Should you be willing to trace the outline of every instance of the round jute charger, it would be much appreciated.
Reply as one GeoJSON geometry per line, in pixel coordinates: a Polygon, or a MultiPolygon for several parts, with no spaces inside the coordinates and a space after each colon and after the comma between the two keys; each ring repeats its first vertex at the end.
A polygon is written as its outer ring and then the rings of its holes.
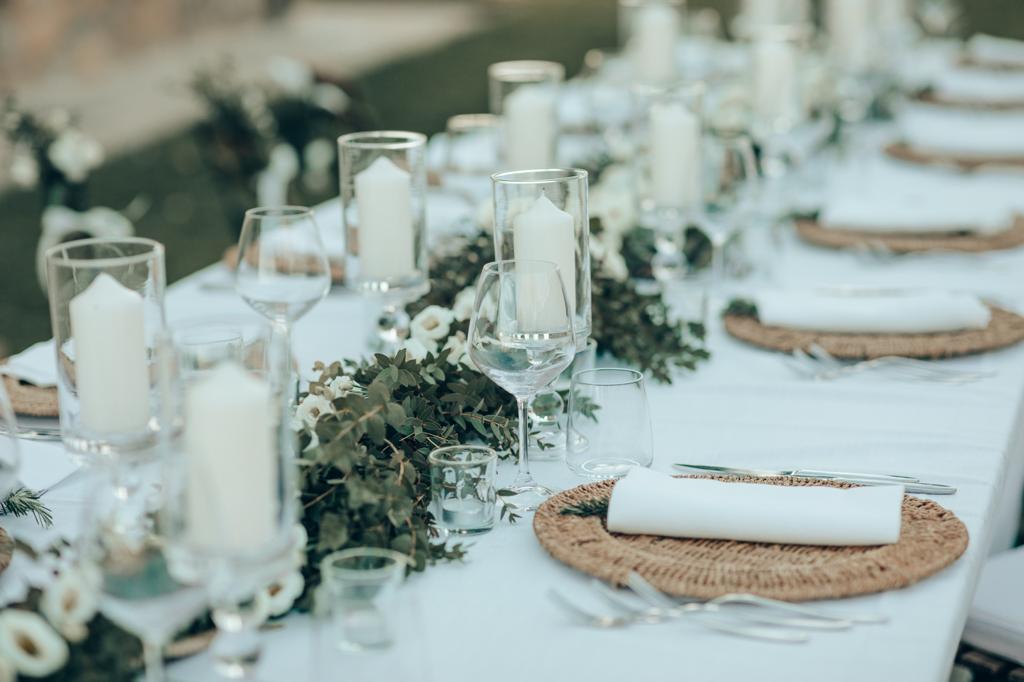
{"type": "Polygon", "coordinates": [[[815,220],[801,219],[795,221],[797,234],[806,241],[821,246],[833,248],[852,248],[871,249],[898,254],[930,251],[934,250],[972,252],[983,252],[1009,249],[1024,245],[1024,217],[1017,216],[1011,228],[994,234],[958,233],[883,233],[832,229],[824,227],[815,220]]]}
{"type": "Polygon", "coordinates": [[[21,382],[15,378],[4,376],[4,384],[10,398],[13,410],[16,414],[37,417],[59,417],[58,396],[58,390],[54,387],[41,387],[21,382]]]}
{"type": "MultiPolygon", "coordinates": [[[[892,545],[839,547],[775,544],[609,533],[603,518],[561,515],[566,506],[610,496],[612,480],[583,485],[557,494],[541,505],[534,518],[534,531],[542,546],[556,559],[587,574],[621,586],[634,570],[656,587],[670,595],[709,599],[729,593],[752,593],[769,598],[797,601],[845,597],[901,588],[926,578],[954,562],[967,548],[968,534],[962,522],[951,512],[931,501],[904,496],[900,540],[892,545]]],[[[752,482],[791,486],[823,485],[847,489],[851,484],[794,478],[714,477],[741,485],[752,482]]]]}
{"type": "Polygon", "coordinates": [[[984,329],[922,334],[861,334],[821,332],[763,325],[756,317],[729,314],[723,317],[725,329],[734,337],[763,348],[790,353],[798,348],[806,350],[813,344],[819,345],[836,358],[858,360],[895,356],[928,359],[938,359],[979,353],[1012,345],[1024,339],[1024,317],[990,304],[991,318],[988,326],[984,329]]]}
{"type": "MultiPolygon", "coordinates": [[[[222,257],[222,262],[232,271],[238,266],[238,245],[232,245],[226,249],[222,257]]],[[[344,264],[339,262],[329,261],[332,283],[339,284],[345,283],[345,273],[344,264]]]]}
{"type": "Polygon", "coordinates": [[[950,98],[939,94],[931,90],[926,90],[919,93],[914,99],[923,103],[941,106],[972,109],[986,111],[1011,111],[1024,108],[1024,100],[998,101],[989,101],[969,100],[950,98]]]}
{"type": "Polygon", "coordinates": [[[957,155],[946,153],[931,152],[913,148],[902,142],[898,142],[887,145],[884,151],[892,158],[912,163],[930,165],[953,166],[962,170],[969,171],[981,168],[998,168],[1002,167],[1017,168],[1024,167],[1024,156],[1018,157],[996,157],[980,155],[957,155]]]}

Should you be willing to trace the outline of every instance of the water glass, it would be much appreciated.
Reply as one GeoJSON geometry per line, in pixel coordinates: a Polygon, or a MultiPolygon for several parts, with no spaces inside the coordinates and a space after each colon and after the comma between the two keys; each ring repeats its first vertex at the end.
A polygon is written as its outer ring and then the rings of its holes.
{"type": "Polygon", "coordinates": [[[560,84],[564,79],[564,67],[556,62],[532,60],[519,60],[491,64],[488,69],[490,105],[491,113],[500,117],[502,170],[517,170],[552,168],[555,164],[559,125],[558,118],[558,97],[560,84]]]}
{"type": "Polygon", "coordinates": [[[460,445],[435,449],[428,456],[431,474],[432,500],[439,525],[450,532],[460,534],[474,534],[489,531],[495,523],[496,493],[496,451],[484,446],[464,446],[460,445]]]}
{"type": "Polygon", "coordinates": [[[392,550],[377,548],[352,548],[331,553],[322,560],[321,567],[323,597],[330,613],[332,628],[331,636],[333,647],[346,651],[363,651],[388,648],[394,643],[401,585],[404,580],[409,561],[406,556],[392,550]]]}
{"type": "Polygon", "coordinates": [[[720,285],[725,277],[725,248],[730,239],[744,228],[751,218],[758,198],[759,178],[751,139],[743,133],[722,132],[709,140],[706,169],[707,179],[705,186],[703,213],[699,219],[699,227],[708,237],[712,245],[712,268],[713,286],[720,285]]]}
{"type": "Polygon", "coordinates": [[[164,247],[154,240],[139,238],[95,238],[69,242],[52,247],[46,253],[49,302],[57,359],[61,431],[65,445],[74,453],[109,456],[151,447],[160,428],[161,394],[153,382],[155,349],[165,327],[164,302],[165,276],[164,247]]]}
{"type": "Polygon", "coordinates": [[[618,478],[635,466],[649,467],[653,461],[652,430],[643,374],[632,369],[598,368],[575,373],[572,380],[568,422],[567,464],[574,473],[596,479],[618,478]]]}
{"type": "Polygon", "coordinates": [[[537,447],[533,457],[534,461],[549,461],[562,459],[565,453],[566,437],[566,404],[561,394],[567,393],[571,386],[571,380],[574,373],[593,368],[596,362],[597,350],[597,342],[592,338],[587,340],[584,349],[577,352],[572,362],[555,380],[550,387],[537,394],[530,404],[530,419],[533,431],[531,447],[536,443],[537,447]]]}

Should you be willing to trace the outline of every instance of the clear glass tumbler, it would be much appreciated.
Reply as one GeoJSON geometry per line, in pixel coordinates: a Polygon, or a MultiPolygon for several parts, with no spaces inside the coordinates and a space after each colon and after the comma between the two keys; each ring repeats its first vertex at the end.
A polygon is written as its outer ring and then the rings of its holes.
{"type": "Polygon", "coordinates": [[[618,478],[635,466],[649,467],[653,461],[652,430],[643,374],[631,369],[600,368],[579,372],[573,376],[568,419],[567,464],[572,471],[580,475],[597,479],[618,478]]]}
{"type": "Polygon", "coordinates": [[[474,534],[489,531],[495,523],[496,495],[496,451],[484,446],[459,445],[435,449],[428,456],[431,474],[432,496],[436,517],[440,526],[453,533],[462,534],[474,534]]]}
{"type": "Polygon", "coordinates": [[[362,651],[388,648],[395,642],[396,616],[398,612],[399,588],[404,580],[408,565],[408,557],[390,549],[372,548],[352,548],[331,553],[323,559],[321,564],[322,588],[331,617],[333,646],[344,651],[362,651]]]}

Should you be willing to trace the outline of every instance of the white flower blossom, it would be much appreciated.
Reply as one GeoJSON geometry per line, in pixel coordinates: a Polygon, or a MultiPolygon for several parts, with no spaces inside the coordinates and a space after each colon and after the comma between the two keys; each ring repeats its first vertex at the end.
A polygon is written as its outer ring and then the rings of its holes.
{"type": "Polygon", "coordinates": [[[332,412],[332,406],[330,400],[321,395],[309,394],[301,401],[297,408],[293,422],[293,428],[297,430],[305,428],[311,432],[315,429],[317,422],[322,415],[332,412]]]}
{"type": "Polygon", "coordinates": [[[602,271],[612,278],[618,281],[625,281],[629,276],[628,268],[625,260],[621,253],[617,250],[609,250],[602,262],[602,271]]]}
{"type": "Polygon", "coordinates": [[[325,171],[331,168],[335,161],[335,145],[330,140],[323,138],[317,138],[306,145],[303,152],[303,156],[306,168],[312,170],[325,171]]]}
{"type": "Polygon", "coordinates": [[[30,150],[19,147],[16,147],[12,155],[12,161],[9,172],[12,181],[17,186],[28,189],[35,187],[39,179],[39,165],[30,150]]]}
{"type": "Polygon", "coordinates": [[[313,86],[310,97],[311,101],[316,105],[334,114],[339,115],[346,111],[350,103],[350,98],[341,88],[329,83],[321,83],[313,86]]]}
{"type": "Polygon", "coordinates": [[[449,337],[441,350],[450,350],[447,360],[450,365],[457,365],[461,361],[467,350],[466,343],[466,338],[463,332],[460,331],[449,337]]]}
{"type": "Polygon", "coordinates": [[[84,181],[92,170],[101,164],[104,156],[102,148],[96,140],[73,128],[68,128],[57,137],[50,145],[46,154],[53,165],[64,174],[69,181],[77,183],[84,181]]]}
{"type": "Polygon", "coordinates": [[[330,392],[333,399],[341,398],[346,396],[352,391],[355,386],[353,379],[346,375],[340,375],[331,380],[326,387],[330,392]]]}
{"type": "Polygon", "coordinates": [[[483,228],[488,230],[493,228],[494,218],[493,199],[488,199],[481,201],[477,208],[476,217],[478,225],[483,228]]]}
{"type": "Polygon", "coordinates": [[[298,597],[302,594],[305,584],[301,571],[293,571],[281,579],[272,583],[264,588],[257,594],[258,610],[265,611],[270,616],[279,616],[288,612],[298,597]]]}
{"type": "Polygon", "coordinates": [[[617,241],[622,234],[635,227],[637,218],[636,213],[635,199],[632,192],[627,188],[609,186],[602,182],[594,190],[590,197],[589,206],[590,216],[599,218],[606,234],[617,241]]]}
{"type": "Polygon", "coordinates": [[[419,340],[425,344],[432,341],[437,341],[448,336],[451,324],[454,320],[454,314],[450,309],[435,305],[431,305],[425,308],[412,319],[410,326],[411,337],[419,340]]]}
{"type": "Polygon", "coordinates": [[[16,672],[12,663],[1,657],[0,658],[0,682],[15,682],[16,678],[16,672]]]}
{"type": "Polygon", "coordinates": [[[402,347],[406,352],[408,358],[418,361],[424,360],[428,354],[436,351],[436,343],[432,341],[425,342],[412,336],[403,343],[402,347]]]}
{"type": "Polygon", "coordinates": [[[301,60],[282,56],[275,56],[270,59],[267,66],[267,72],[271,82],[281,90],[289,94],[301,94],[313,85],[314,75],[310,66],[301,60]]]}
{"type": "Polygon", "coordinates": [[[293,561],[296,569],[300,569],[306,564],[307,560],[306,550],[309,540],[308,533],[302,523],[296,523],[293,528],[293,561]]]}
{"type": "Polygon", "coordinates": [[[54,673],[66,664],[69,654],[69,649],[65,640],[36,613],[20,609],[9,608],[0,612],[0,657],[10,663],[18,673],[27,677],[43,677],[54,673]]]}
{"type": "Polygon", "coordinates": [[[475,287],[472,286],[464,288],[456,297],[452,309],[455,321],[467,321],[472,315],[475,303],[476,293],[475,287]]]}
{"type": "Polygon", "coordinates": [[[97,611],[96,586],[86,573],[70,568],[61,573],[57,578],[43,593],[39,607],[41,612],[64,637],[73,642],[81,641],[88,633],[87,625],[97,611]]]}

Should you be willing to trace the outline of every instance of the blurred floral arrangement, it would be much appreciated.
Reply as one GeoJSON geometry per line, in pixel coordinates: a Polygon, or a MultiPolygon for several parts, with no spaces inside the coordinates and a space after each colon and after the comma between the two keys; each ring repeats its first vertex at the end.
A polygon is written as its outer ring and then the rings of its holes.
{"type": "MultiPolygon", "coordinates": [[[[44,253],[48,248],[62,242],[85,237],[124,237],[134,234],[133,221],[126,214],[107,207],[89,207],[87,188],[89,177],[104,161],[104,151],[99,142],[79,129],[69,112],[57,108],[41,116],[21,109],[12,98],[7,98],[0,113],[0,131],[11,146],[8,174],[12,182],[20,188],[39,192],[42,199],[40,220],[41,232],[36,255],[36,266],[41,288],[46,289],[44,253]]],[[[140,205],[128,207],[127,213],[137,213],[140,205]]]]}
{"type": "Polygon", "coordinates": [[[340,134],[369,127],[372,117],[364,104],[339,84],[319,76],[304,62],[284,57],[270,59],[264,79],[243,81],[230,59],[197,71],[189,82],[192,93],[203,105],[208,115],[196,131],[204,142],[202,149],[228,195],[232,197],[229,220],[232,225],[241,225],[241,213],[250,206],[295,203],[307,205],[325,199],[337,190],[336,138],[340,134]]]}

